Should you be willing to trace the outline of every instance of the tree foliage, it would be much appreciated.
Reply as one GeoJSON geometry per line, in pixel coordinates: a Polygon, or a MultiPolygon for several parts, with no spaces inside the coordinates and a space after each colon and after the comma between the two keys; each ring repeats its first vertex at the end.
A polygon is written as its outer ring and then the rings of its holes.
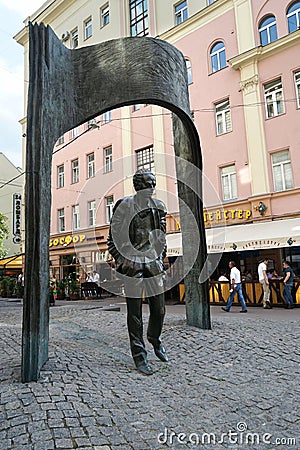
{"type": "Polygon", "coordinates": [[[4,258],[7,254],[7,251],[4,244],[4,240],[8,237],[9,233],[9,228],[7,224],[8,219],[5,215],[0,212],[0,258],[4,258]]]}

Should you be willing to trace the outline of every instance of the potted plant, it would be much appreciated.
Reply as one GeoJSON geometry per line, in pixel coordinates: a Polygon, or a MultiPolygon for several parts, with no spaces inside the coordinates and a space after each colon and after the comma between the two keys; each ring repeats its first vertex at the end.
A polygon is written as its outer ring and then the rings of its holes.
{"type": "Polygon", "coordinates": [[[57,299],[60,300],[61,300],[65,299],[66,295],[65,293],[66,287],[66,281],[65,279],[61,279],[57,284],[57,299]]]}
{"type": "Polygon", "coordinates": [[[76,280],[72,279],[68,281],[68,288],[69,296],[70,300],[78,300],[80,297],[80,288],[76,280]]]}

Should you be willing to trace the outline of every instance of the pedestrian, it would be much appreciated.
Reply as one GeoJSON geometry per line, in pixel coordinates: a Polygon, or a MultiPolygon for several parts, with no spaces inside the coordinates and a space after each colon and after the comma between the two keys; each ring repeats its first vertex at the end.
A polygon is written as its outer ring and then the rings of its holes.
{"type": "Polygon", "coordinates": [[[230,261],[229,264],[229,268],[231,269],[230,274],[230,281],[231,285],[230,294],[227,303],[226,307],[222,307],[222,310],[229,312],[233,302],[235,295],[238,294],[238,297],[241,303],[242,308],[241,313],[247,313],[247,309],[244,297],[242,291],[241,278],[241,274],[234,261],[230,261]]]}
{"type": "Polygon", "coordinates": [[[259,263],[258,268],[258,278],[263,290],[263,308],[266,309],[271,309],[272,307],[270,300],[270,291],[269,282],[267,274],[267,267],[269,262],[269,258],[264,258],[264,260],[259,263]]]}
{"type": "Polygon", "coordinates": [[[294,308],[293,298],[291,293],[293,286],[294,277],[295,277],[294,273],[290,266],[289,262],[285,260],[284,262],[283,260],[283,270],[284,268],[282,280],[283,278],[284,288],[283,295],[286,302],[286,309],[290,309],[294,308]]]}
{"type": "Polygon", "coordinates": [[[92,281],[98,285],[96,286],[100,286],[100,276],[96,271],[95,269],[93,272],[92,279],[92,281]]]}
{"type": "Polygon", "coordinates": [[[133,183],[136,194],[116,201],[110,226],[110,231],[107,241],[109,251],[116,261],[116,270],[123,281],[127,307],[127,322],[132,356],[138,371],[146,375],[151,375],[153,371],[147,360],[147,353],[143,337],[142,299],[143,293],[148,301],[150,314],[147,332],[147,339],[153,346],[155,355],[163,362],[167,362],[168,358],[160,337],[165,314],[164,293],[164,284],[165,274],[163,260],[166,255],[166,208],[163,202],[152,197],[156,183],[154,174],[149,169],[140,169],[133,175],[133,183]]]}

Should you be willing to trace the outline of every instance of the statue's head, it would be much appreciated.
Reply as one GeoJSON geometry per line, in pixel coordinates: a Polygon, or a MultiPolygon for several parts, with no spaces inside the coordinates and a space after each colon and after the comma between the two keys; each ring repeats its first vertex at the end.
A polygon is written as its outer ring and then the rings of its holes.
{"type": "Polygon", "coordinates": [[[143,193],[152,195],[153,194],[156,183],[155,175],[148,169],[140,169],[134,174],[133,179],[133,184],[136,191],[143,191],[143,193]]]}

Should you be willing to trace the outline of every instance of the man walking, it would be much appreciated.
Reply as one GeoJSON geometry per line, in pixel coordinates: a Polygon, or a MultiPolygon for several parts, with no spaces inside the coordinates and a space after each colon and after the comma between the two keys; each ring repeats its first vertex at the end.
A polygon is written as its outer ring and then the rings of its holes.
{"type": "Polygon", "coordinates": [[[263,308],[266,309],[271,309],[272,307],[270,301],[270,291],[269,282],[267,274],[267,267],[269,262],[268,258],[265,258],[258,266],[258,276],[259,282],[262,286],[263,292],[263,308]]]}
{"type": "Polygon", "coordinates": [[[291,293],[293,285],[294,277],[294,273],[290,266],[289,262],[287,261],[283,261],[283,269],[284,267],[283,278],[284,288],[283,295],[285,299],[286,303],[286,308],[289,309],[295,308],[294,307],[292,293],[291,293]]]}
{"type": "Polygon", "coordinates": [[[155,355],[163,362],[167,362],[168,358],[160,338],[165,313],[164,294],[164,269],[163,260],[166,254],[166,208],[163,202],[152,197],[156,183],[154,174],[147,169],[139,169],[133,177],[133,183],[137,194],[118,200],[114,208],[107,242],[109,251],[116,261],[116,269],[124,283],[127,307],[127,321],[131,351],[136,367],[140,372],[150,376],[153,372],[147,360],[147,354],[143,337],[142,301],[143,293],[148,300],[150,315],[147,332],[147,339],[153,346],[155,355]]]}
{"type": "Polygon", "coordinates": [[[241,275],[239,270],[238,270],[234,261],[230,261],[229,264],[229,268],[231,269],[230,274],[230,281],[231,285],[230,294],[227,303],[226,307],[222,307],[222,308],[225,312],[229,312],[233,302],[234,298],[235,295],[238,294],[238,297],[241,303],[242,308],[241,313],[247,313],[247,309],[244,297],[243,297],[241,281],[241,275]]]}

